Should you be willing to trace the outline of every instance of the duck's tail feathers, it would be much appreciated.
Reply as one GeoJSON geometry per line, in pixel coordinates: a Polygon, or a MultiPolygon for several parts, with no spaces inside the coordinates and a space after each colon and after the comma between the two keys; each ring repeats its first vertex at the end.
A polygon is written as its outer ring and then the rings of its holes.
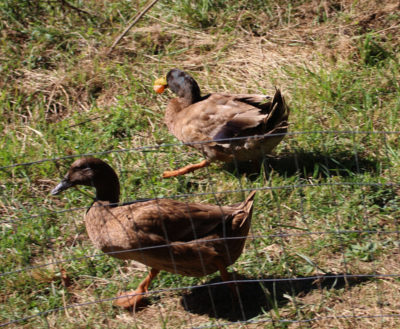
{"type": "Polygon", "coordinates": [[[288,119],[290,111],[289,107],[287,106],[284,98],[281,93],[280,89],[276,89],[276,91],[271,104],[269,115],[265,118],[266,130],[268,132],[272,132],[278,128],[282,129],[286,129],[288,126],[288,119]]]}
{"type": "Polygon", "coordinates": [[[256,191],[251,191],[247,197],[245,201],[242,202],[240,207],[242,210],[246,215],[243,219],[239,227],[242,227],[248,218],[251,218],[255,194],[256,194],[256,191]]]}

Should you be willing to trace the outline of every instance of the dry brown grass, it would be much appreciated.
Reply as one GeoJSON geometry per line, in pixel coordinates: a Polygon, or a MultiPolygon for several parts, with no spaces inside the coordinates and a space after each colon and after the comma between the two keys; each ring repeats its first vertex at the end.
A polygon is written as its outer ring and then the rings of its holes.
{"type": "MultiPolygon", "coordinates": [[[[316,290],[304,297],[299,298],[300,302],[314,314],[317,319],[310,324],[312,328],[367,328],[397,328],[400,323],[399,317],[380,317],[384,315],[400,315],[400,292],[396,278],[384,278],[367,282],[348,289],[339,294],[316,290]]],[[[378,269],[379,273],[386,274],[400,273],[400,255],[398,251],[393,251],[395,252],[385,259],[380,259],[379,263],[385,265],[378,269]]],[[[297,328],[302,326],[297,324],[290,327],[297,328]]]]}
{"type": "MultiPolygon", "coordinates": [[[[101,107],[112,106],[116,101],[116,96],[125,94],[117,78],[110,79],[105,67],[117,65],[132,57],[132,72],[137,77],[146,80],[157,77],[157,73],[144,71],[155,64],[159,66],[160,74],[172,67],[178,67],[192,71],[204,71],[201,75],[201,84],[205,90],[230,90],[240,82],[239,92],[259,92],[260,87],[271,91],[277,85],[284,89],[289,80],[282,68],[286,66],[307,64],[310,69],[323,65],[327,57],[331,58],[333,66],[335,61],[347,60],[353,56],[358,56],[359,37],[368,31],[382,38],[392,37],[393,43],[398,42],[400,25],[396,20],[391,21],[387,17],[398,9],[400,5],[395,1],[386,2],[382,1],[327,1],[306,2],[296,9],[296,13],[290,22],[282,21],[287,9],[277,7],[277,21],[272,23],[266,15],[267,28],[259,31],[255,34],[241,25],[249,13],[243,12],[238,15],[238,32],[233,36],[229,34],[211,34],[189,28],[183,28],[179,20],[174,24],[152,16],[155,23],[149,26],[134,28],[112,54],[110,58],[105,55],[107,50],[105,45],[97,45],[81,37],[81,61],[74,67],[64,67],[45,70],[22,70],[15,76],[15,86],[22,92],[32,96],[38,95],[45,105],[48,121],[56,121],[66,117],[71,110],[89,111],[91,98],[95,98],[101,107]],[[157,54],[170,48],[183,50],[179,55],[164,62],[160,61],[157,54]],[[150,47],[153,53],[142,54],[140,50],[150,47]],[[273,85],[267,80],[273,71],[275,80],[273,85]],[[138,56],[143,56],[142,62],[137,61],[138,56]]],[[[143,99],[144,105],[148,101],[143,99]]]]}
{"type": "MultiPolygon", "coordinates": [[[[63,120],[75,112],[89,112],[95,106],[106,109],[118,103],[118,98],[129,94],[130,77],[134,77],[144,91],[134,96],[136,103],[157,113],[161,118],[168,95],[157,98],[151,92],[151,81],[174,66],[193,72],[204,91],[269,92],[276,86],[282,88],[290,102],[291,96],[287,89],[292,78],[285,72],[285,67],[305,65],[310,68],[334,69],[338,62],[350,62],[359,57],[360,38],[369,31],[383,39],[391,38],[394,44],[400,43],[399,22],[387,18],[400,8],[398,1],[345,0],[337,1],[332,0],[320,1],[314,0],[297,7],[290,23],[285,20],[287,8],[275,7],[276,19],[272,22],[265,14],[265,27],[253,28],[246,24],[254,19],[251,12],[243,11],[237,15],[238,27],[234,33],[211,33],[184,27],[178,16],[173,23],[151,16],[152,25],[144,27],[135,27],[108,58],[106,44],[96,44],[84,39],[80,40],[79,62],[69,63],[63,62],[57,67],[16,70],[11,82],[17,93],[39,99],[45,110],[46,121],[50,124],[63,120]],[[127,62],[132,63],[128,73],[116,70],[127,62]],[[178,49],[179,55],[173,54],[178,49]]],[[[294,302],[289,299],[278,308],[279,318],[274,310],[268,310],[264,318],[296,320],[318,319],[309,323],[292,323],[289,328],[400,328],[399,318],[351,318],[400,313],[400,292],[398,279],[383,278],[346,286],[340,290],[324,288],[299,293],[294,302]],[[301,312],[295,313],[300,304],[301,312]]],[[[122,312],[110,316],[110,302],[73,308],[50,314],[46,319],[50,328],[56,328],[66,323],[72,328],[85,328],[88,314],[103,318],[98,327],[118,328],[127,327],[158,328],[165,322],[167,328],[183,328],[228,321],[224,318],[214,319],[207,314],[200,314],[184,309],[182,298],[192,292],[166,292],[147,307],[134,313],[122,312]]],[[[344,267],[342,252],[334,252],[328,248],[319,252],[317,265],[334,273],[359,273],[400,274],[400,258],[398,250],[380,255],[372,262],[354,261],[344,267]]],[[[98,300],[96,292],[110,285],[111,279],[93,278],[83,275],[68,287],[69,296],[64,299],[65,305],[98,300]],[[79,281],[92,279],[92,283],[84,287],[79,281]]],[[[276,265],[284,256],[284,250],[295,251],[297,246],[312,245],[317,237],[295,237],[289,236],[259,250],[259,257],[269,257],[276,265]]],[[[149,129],[129,139],[129,147],[160,143],[155,135],[161,122],[159,118],[149,117],[149,129]]],[[[117,279],[126,282],[135,277],[144,276],[145,268],[133,262],[121,267],[117,279]]],[[[55,184],[55,178],[51,180],[33,180],[29,192],[44,199],[50,187],[55,184]]],[[[10,127],[23,142],[22,151],[36,143],[46,143],[45,138],[29,143],[30,127],[26,125],[22,127],[10,127]]],[[[18,109],[25,124],[37,120],[38,113],[27,104],[18,109]]],[[[79,235],[64,237],[66,250],[78,242],[87,247],[87,236],[79,235]]],[[[56,280],[58,269],[50,268],[48,273],[37,271],[32,274],[38,280],[56,280]]],[[[196,192],[200,193],[209,190],[207,174],[198,177],[196,192]]],[[[289,222],[299,220],[301,210],[287,209],[282,216],[289,222]]],[[[9,218],[14,217],[12,208],[0,201],[0,212],[9,218]]],[[[246,328],[280,327],[261,322],[245,325],[246,328]]],[[[383,224],[387,230],[396,230],[396,225],[392,217],[383,224]]],[[[37,324],[30,322],[9,327],[20,328],[33,328],[37,324]]],[[[235,182],[224,182],[224,189],[236,189],[239,183],[235,182]]],[[[203,289],[198,303],[210,304],[203,289]]],[[[129,168],[132,172],[142,170],[143,164],[135,163],[129,168]]],[[[56,199],[50,201],[54,208],[64,206],[63,202],[56,199]]],[[[387,140],[395,145],[398,135],[390,135],[387,140]]],[[[286,233],[298,234],[298,230],[285,229],[286,233]]],[[[241,266],[247,261],[243,259],[236,265],[241,266]]],[[[74,221],[82,215],[74,213],[74,221]]],[[[0,293],[0,300],[9,298],[0,293]]],[[[311,275],[322,274],[317,269],[311,275]]],[[[163,158],[154,162],[162,165],[163,158]]],[[[22,185],[23,179],[13,181],[22,185]]],[[[248,244],[245,253],[253,248],[248,244]]],[[[182,151],[181,158],[189,156],[182,151]]],[[[241,327],[238,323],[231,327],[241,327]]],[[[246,185],[244,177],[241,184],[246,185]]],[[[99,1],[99,7],[105,2],[99,1]]],[[[350,150],[353,144],[348,142],[350,150]]]]}

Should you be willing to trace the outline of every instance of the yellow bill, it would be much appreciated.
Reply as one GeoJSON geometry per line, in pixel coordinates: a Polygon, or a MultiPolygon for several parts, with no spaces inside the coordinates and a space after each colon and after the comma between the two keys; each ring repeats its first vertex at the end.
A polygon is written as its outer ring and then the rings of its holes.
{"type": "Polygon", "coordinates": [[[165,77],[163,77],[156,80],[155,81],[153,85],[153,88],[156,93],[162,93],[165,89],[167,85],[167,82],[165,77]]]}

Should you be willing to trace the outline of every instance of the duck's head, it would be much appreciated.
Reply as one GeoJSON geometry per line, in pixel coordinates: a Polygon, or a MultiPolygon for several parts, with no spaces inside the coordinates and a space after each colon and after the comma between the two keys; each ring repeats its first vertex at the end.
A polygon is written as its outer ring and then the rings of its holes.
{"type": "Polygon", "coordinates": [[[106,194],[105,198],[101,198],[102,200],[115,201],[119,196],[119,185],[118,178],[114,170],[105,162],[97,158],[89,157],[84,157],[73,162],[68,171],[62,180],[51,192],[52,195],[56,195],[69,188],[78,185],[92,186],[96,188],[98,197],[106,194]]]}
{"type": "Polygon", "coordinates": [[[154,82],[153,88],[155,92],[160,93],[164,92],[165,88],[169,88],[179,97],[187,99],[191,99],[193,103],[200,99],[200,89],[196,81],[190,75],[183,71],[178,69],[173,69],[168,72],[167,77],[162,77],[158,79],[154,82]]]}

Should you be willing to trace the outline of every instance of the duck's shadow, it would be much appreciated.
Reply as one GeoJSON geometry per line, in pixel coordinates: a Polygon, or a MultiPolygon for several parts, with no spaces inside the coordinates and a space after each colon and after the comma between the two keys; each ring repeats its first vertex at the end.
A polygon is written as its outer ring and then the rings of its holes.
{"type": "Polygon", "coordinates": [[[304,295],[315,289],[320,289],[324,288],[333,289],[340,289],[346,286],[355,285],[367,280],[366,278],[347,278],[342,274],[327,274],[316,279],[315,277],[298,277],[295,279],[282,279],[264,278],[260,280],[255,279],[236,274],[236,280],[243,281],[247,281],[239,283],[239,301],[233,302],[231,292],[227,285],[222,282],[218,277],[197,288],[196,287],[182,297],[181,302],[186,311],[197,314],[234,321],[245,321],[276,308],[281,307],[288,303],[291,297],[304,295]]]}
{"type": "Polygon", "coordinates": [[[317,176],[321,177],[340,176],[348,176],[359,173],[367,172],[376,173],[379,160],[366,159],[359,154],[348,151],[344,151],[329,153],[318,151],[309,151],[299,150],[293,153],[284,152],[278,156],[266,156],[259,161],[247,162],[233,162],[224,164],[224,169],[238,176],[245,174],[250,178],[256,179],[263,171],[268,178],[272,171],[284,176],[292,176],[296,174],[303,176],[317,176]]]}

